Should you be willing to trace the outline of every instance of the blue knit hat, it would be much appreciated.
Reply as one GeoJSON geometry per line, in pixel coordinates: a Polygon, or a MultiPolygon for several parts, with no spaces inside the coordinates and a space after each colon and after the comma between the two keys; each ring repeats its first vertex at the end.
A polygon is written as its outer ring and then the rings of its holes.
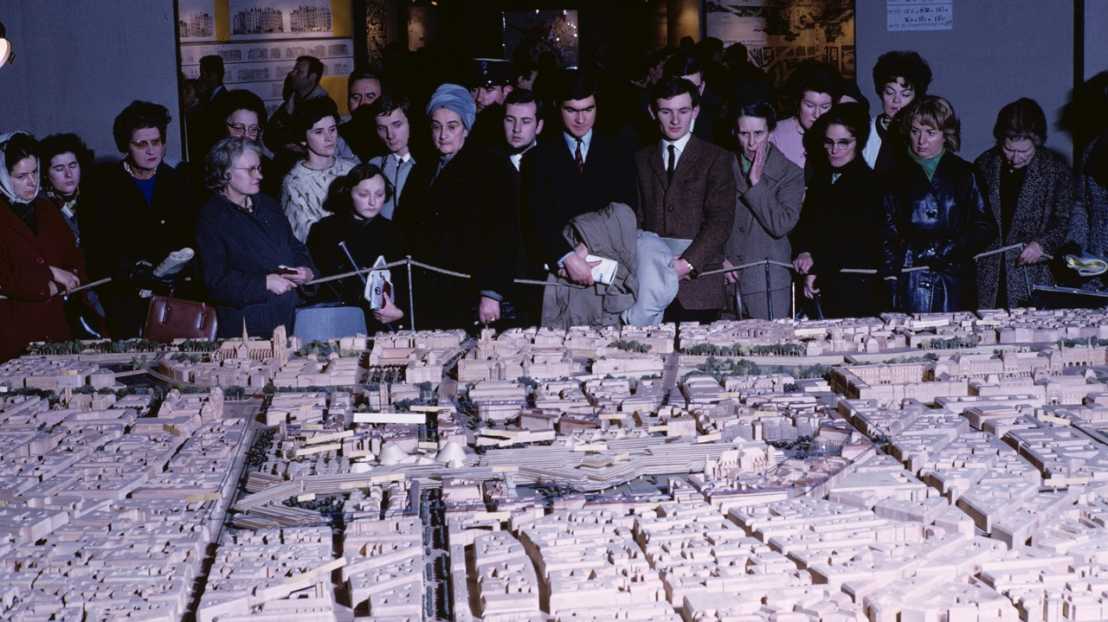
{"type": "Polygon", "coordinates": [[[426,109],[426,113],[429,117],[436,109],[446,108],[458,114],[464,126],[467,130],[471,129],[475,121],[476,111],[476,105],[469,90],[459,85],[450,83],[444,83],[437,88],[431,97],[426,109]]]}

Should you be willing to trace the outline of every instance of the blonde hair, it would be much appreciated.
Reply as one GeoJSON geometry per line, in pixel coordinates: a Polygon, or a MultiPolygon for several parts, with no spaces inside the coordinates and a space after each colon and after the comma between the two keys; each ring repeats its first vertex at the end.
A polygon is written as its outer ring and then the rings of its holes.
{"type": "Polygon", "coordinates": [[[915,121],[924,126],[933,128],[942,132],[944,136],[944,146],[947,151],[956,152],[960,146],[960,122],[950,102],[944,98],[932,95],[927,95],[914,100],[903,110],[897,115],[900,119],[901,129],[904,137],[909,137],[911,133],[911,125],[915,121]]]}

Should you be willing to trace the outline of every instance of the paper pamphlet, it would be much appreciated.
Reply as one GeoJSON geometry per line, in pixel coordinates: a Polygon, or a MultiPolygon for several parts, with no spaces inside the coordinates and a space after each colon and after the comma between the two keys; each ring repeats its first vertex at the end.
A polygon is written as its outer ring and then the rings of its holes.
{"type": "Polygon", "coordinates": [[[613,259],[593,255],[589,254],[585,259],[589,262],[600,261],[599,265],[592,268],[592,277],[594,282],[609,285],[613,283],[619,266],[618,262],[613,259]]]}
{"type": "Polygon", "coordinates": [[[384,267],[387,263],[383,256],[379,256],[374,263],[373,268],[366,281],[364,292],[364,297],[369,303],[371,310],[377,310],[382,309],[385,305],[384,297],[387,294],[391,300],[393,293],[393,289],[391,281],[391,271],[384,267]]]}

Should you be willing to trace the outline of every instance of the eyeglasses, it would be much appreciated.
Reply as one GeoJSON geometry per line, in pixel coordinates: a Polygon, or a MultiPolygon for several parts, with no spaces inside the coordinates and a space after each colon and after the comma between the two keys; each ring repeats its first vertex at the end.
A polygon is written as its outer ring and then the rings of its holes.
{"type": "Polygon", "coordinates": [[[256,137],[260,132],[260,127],[256,125],[248,126],[238,123],[226,123],[227,128],[233,133],[237,135],[242,135],[244,134],[249,136],[256,137]]]}
{"type": "Polygon", "coordinates": [[[262,169],[261,165],[256,165],[251,167],[230,167],[234,170],[240,170],[245,171],[251,174],[262,174],[262,169]]]}
{"type": "Polygon", "coordinates": [[[841,139],[837,140],[829,139],[824,139],[823,143],[826,148],[830,148],[837,147],[845,149],[856,143],[856,139],[852,138],[847,139],[841,139]]]}

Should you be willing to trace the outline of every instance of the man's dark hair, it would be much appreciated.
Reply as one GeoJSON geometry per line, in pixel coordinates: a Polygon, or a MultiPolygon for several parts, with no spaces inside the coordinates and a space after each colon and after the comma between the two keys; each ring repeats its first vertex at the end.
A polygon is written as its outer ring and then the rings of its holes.
{"type": "Polygon", "coordinates": [[[223,81],[225,73],[223,58],[218,55],[206,55],[201,58],[199,62],[200,74],[210,74],[214,75],[218,78],[219,82],[223,81]]]}
{"type": "Polygon", "coordinates": [[[1005,105],[998,113],[993,131],[994,137],[999,144],[1006,139],[1029,139],[1036,147],[1040,146],[1045,142],[1047,133],[1047,123],[1045,114],[1039,104],[1032,99],[1024,97],[1005,105]]]}
{"type": "Polygon", "coordinates": [[[60,133],[47,136],[40,142],[39,153],[42,164],[41,167],[44,171],[49,168],[50,161],[57,155],[69,152],[74,154],[83,171],[88,171],[87,167],[93,163],[93,153],[76,133],[60,133]]]}
{"type": "Polygon", "coordinates": [[[700,97],[699,91],[693,83],[686,79],[678,77],[672,77],[660,81],[651,88],[650,99],[651,108],[657,110],[657,102],[662,99],[667,99],[687,93],[691,99],[692,106],[695,107],[699,105],[700,97]]]}
{"type": "Polygon", "coordinates": [[[321,79],[324,73],[324,66],[321,60],[315,56],[307,55],[297,57],[296,64],[303,62],[308,63],[309,73],[317,76],[317,82],[321,79]]]}
{"type": "Polygon", "coordinates": [[[883,54],[879,57],[873,69],[873,82],[876,93],[880,97],[886,84],[901,78],[911,86],[914,92],[914,97],[920,97],[925,96],[932,80],[932,71],[926,60],[915,51],[891,51],[883,54]]]}
{"type": "Polygon", "coordinates": [[[292,126],[294,139],[298,142],[306,140],[307,132],[320,120],[329,116],[334,118],[337,124],[339,120],[337,105],[328,97],[320,97],[307,100],[298,105],[294,114],[292,126]]]}
{"type": "Polygon", "coordinates": [[[29,157],[37,158],[39,151],[39,143],[29,134],[20,132],[12,135],[4,145],[4,155],[5,165],[8,171],[12,171],[19,162],[29,157]]]}
{"type": "Polygon", "coordinates": [[[354,83],[359,80],[377,80],[379,84],[383,87],[384,83],[379,74],[368,70],[355,70],[349,74],[347,85],[348,91],[352,88],[354,83]]]}
{"type": "Polygon", "coordinates": [[[762,99],[748,101],[741,101],[736,103],[733,112],[730,116],[730,128],[736,128],[740,117],[755,117],[765,119],[767,126],[767,130],[772,131],[776,126],[776,113],[774,107],[769,101],[762,99]]]}
{"type": "Polygon", "coordinates": [[[155,128],[159,130],[162,141],[166,141],[166,133],[167,127],[171,120],[168,109],[164,106],[150,102],[135,100],[116,116],[113,125],[113,137],[119,153],[127,153],[131,139],[135,131],[148,128],[155,128]]]}
{"type": "Polygon", "coordinates": [[[694,53],[686,52],[678,52],[667,59],[663,67],[663,79],[673,78],[677,78],[698,73],[703,73],[703,67],[700,61],[694,53]]]}
{"type": "Polygon", "coordinates": [[[377,117],[391,114],[394,110],[401,110],[411,121],[410,108],[410,102],[408,98],[402,94],[392,92],[388,91],[384,91],[369,107],[369,115],[373,120],[377,117]]]}
{"type": "Polygon", "coordinates": [[[571,100],[579,100],[598,95],[598,82],[591,72],[574,69],[562,70],[554,95],[556,104],[560,106],[565,102],[571,100]]]}
{"type": "Polygon", "coordinates": [[[543,108],[541,100],[537,99],[532,91],[525,89],[514,89],[505,97],[504,106],[504,110],[509,105],[534,104],[536,109],[535,118],[539,120],[543,119],[543,108]]]}
{"type": "Polygon", "coordinates": [[[810,60],[806,60],[799,63],[788,79],[788,93],[799,102],[803,97],[804,93],[809,91],[829,94],[833,102],[837,102],[841,96],[843,91],[842,79],[837,71],[828,64],[810,60]]]}

